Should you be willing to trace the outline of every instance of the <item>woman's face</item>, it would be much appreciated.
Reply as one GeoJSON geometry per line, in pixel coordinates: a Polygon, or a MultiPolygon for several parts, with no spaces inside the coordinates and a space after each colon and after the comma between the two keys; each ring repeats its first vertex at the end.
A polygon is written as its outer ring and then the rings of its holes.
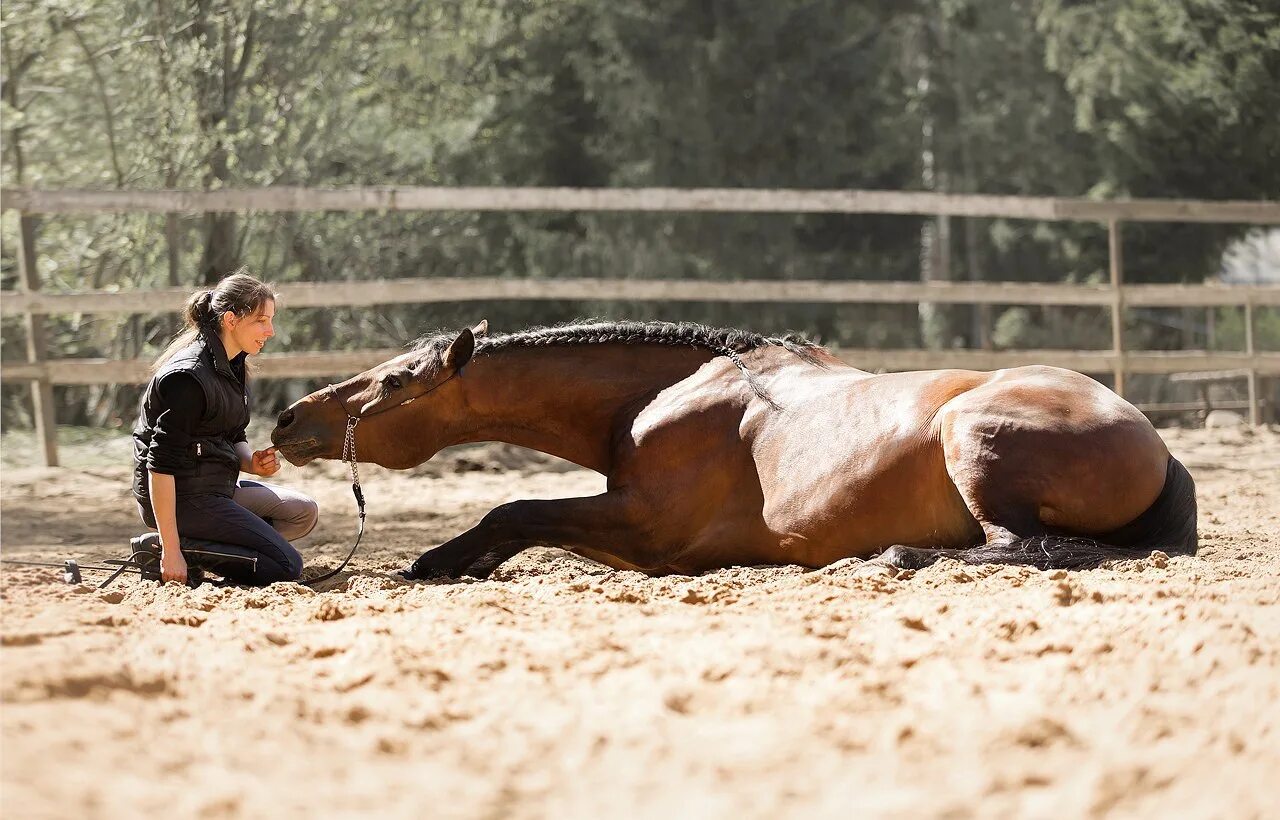
{"type": "Polygon", "coordinates": [[[274,336],[273,320],[275,312],[275,302],[267,299],[255,313],[241,317],[229,312],[223,316],[223,327],[228,339],[239,349],[253,355],[261,352],[267,340],[274,336]]]}

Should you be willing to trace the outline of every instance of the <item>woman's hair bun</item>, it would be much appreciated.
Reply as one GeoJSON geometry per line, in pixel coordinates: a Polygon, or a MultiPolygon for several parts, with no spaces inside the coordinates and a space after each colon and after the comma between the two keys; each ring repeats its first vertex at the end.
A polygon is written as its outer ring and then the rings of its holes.
{"type": "Polygon", "coordinates": [[[196,327],[210,324],[212,316],[212,303],[214,295],[214,291],[211,289],[198,291],[192,295],[188,302],[186,314],[187,325],[196,327]]]}

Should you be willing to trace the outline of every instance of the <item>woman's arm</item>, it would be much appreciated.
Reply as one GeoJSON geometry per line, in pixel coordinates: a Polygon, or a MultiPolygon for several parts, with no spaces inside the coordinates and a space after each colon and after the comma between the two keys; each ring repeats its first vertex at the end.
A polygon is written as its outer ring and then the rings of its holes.
{"type": "Polygon", "coordinates": [[[187,580],[187,566],[181,550],[176,518],[176,502],[175,481],[172,475],[148,471],[149,493],[156,524],[160,536],[162,548],[161,566],[162,582],[175,580],[185,584],[187,580]]]}
{"type": "Polygon", "coordinates": [[[195,467],[191,444],[194,426],[203,413],[205,402],[203,391],[195,377],[184,373],[171,373],[161,379],[157,387],[162,409],[156,420],[151,444],[146,457],[149,493],[157,528],[162,539],[161,572],[163,581],[176,580],[185,583],[187,579],[187,566],[181,551],[176,516],[176,491],[174,474],[190,470],[195,467]]]}

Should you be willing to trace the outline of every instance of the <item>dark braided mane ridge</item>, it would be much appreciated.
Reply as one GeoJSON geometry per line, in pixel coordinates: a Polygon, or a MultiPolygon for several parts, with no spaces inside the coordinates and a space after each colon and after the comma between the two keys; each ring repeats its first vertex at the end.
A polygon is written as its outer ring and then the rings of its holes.
{"type": "MultiPolygon", "coordinates": [[[[770,345],[783,347],[808,363],[824,366],[812,353],[818,346],[796,334],[774,337],[737,329],[716,328],[692,322],[659,322],[580,320],[569,324],[533,328],[508,334],[476,338],[476,353],[497,352],[513,348],[599,344],[663,345],[677,347],[696,347],[729,358],[743,374],[754,393],[772,406],[777,406],[742,360],[739,354],[770,345]]],[[[413,344],[413,350],[442,353],[457,332],[427,334],[413,344]]]]}

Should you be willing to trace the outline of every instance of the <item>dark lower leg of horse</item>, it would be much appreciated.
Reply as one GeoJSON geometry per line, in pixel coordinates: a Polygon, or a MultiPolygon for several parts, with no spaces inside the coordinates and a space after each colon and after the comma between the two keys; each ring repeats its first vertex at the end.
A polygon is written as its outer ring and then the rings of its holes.
{"type": "Polygon", "coordinates": [[[999,557],[1008,545],[1025,541],[1011,527],[1016,527],[1017,532],[1037,533],[1043,531],[1043,527],[1033,517],[1006,512],[1002,515],[1005,521],[1017,521],[1007,526],[991,523],[990,519],[981,525],[985,539],[984,543],[964,548],[938,548],[895,545],[884,550],[876,560],[900,569],[915,570],[926,568],[945,558],[971,564],[994,563],[1026,563],[1004,560],[999,557]]]}
{"type": "Polygon", "coordinates": [[[465,538],[471,531],[423,554],[403,574],[411,580],[456,579],[466,576],[485,580],[503,563],[529,547],[536,546],[537,542],[522,539],[503,543],[489,543],[478,547],[475,538],[465,538]]]}
{"type": "Polygon", "coordinates": [[[480,572],[484,578],[503,562],[529,546],[552,545],[568,548],[585,547],[612,552],[615,544],[625,543],[634,529],[625,514],[625,501],[607,494],[585,498],[518,501],[503,505],[491,511],[472,529],[421,555],[404,574],[408,579],[455,578],[480,572]]]}
{"type": "Polygon", "coordinates": [[[925,568],[944,558],[954,559],[970,565],[995,564],[1028,566],[1043,570],[1059,569],[1078,570],[1095,568],[1106,561],[1148,557],[1153,548],[1149,546],[1120,547],[1099,542],[1090,538],[1058,535],[1037,535],[1028,537],[988,542],[968,549],[946,549],[924,548],[895,545],[884,551],[875,560],[902,569],[916,570],[925,568]]]}
{"type": "Polygon", "coordinates": [[[402,574],[410,580],[456,579],[462,577],[463,571],[479,558],[496,546],[489,539],[484,539],[473,529],[421,554],[402,574]]]}
{"type": "Polygon", "coordinates": [[[969,551],[962,549],[924,548],[899,545],[894,545],[882,552],[875,560],[900,569],[913,570],[922,569],[932,565],[942,558],[951,558],[959,560],[965,560],[964,556],[969,551]]]}

